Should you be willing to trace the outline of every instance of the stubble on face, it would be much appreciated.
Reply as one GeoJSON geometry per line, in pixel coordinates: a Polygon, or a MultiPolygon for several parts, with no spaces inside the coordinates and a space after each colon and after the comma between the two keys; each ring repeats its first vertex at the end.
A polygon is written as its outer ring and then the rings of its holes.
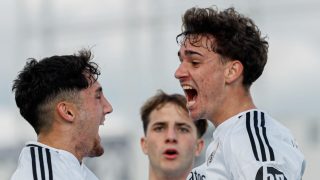
{"type": "MultiPolygon", "coordinates": [[[[82,147],[85,153],[85,157],[97,157],[101,156],[104,152],[104,150],[101,144],[101,139],[98,133],[99,129],[98,125],[100,125],[102,121],[98,122],[100,111],[97,112],[96,109],[98,109],[97,104],[96,106],[95,101],[96,91],[95,92],[89,91],[84,97],[88,98],[87,99],[86,104],[82,104],[80,112],[81,112],[80,119],[80,126],[79,130],[82,134],[82,147]]],[[[96,90],[93,88],[97,86],[91,86],[91,89],[96,90]]]]}
{"type": "Polygon", "coordinates": [[[93,147],[89,153],[89,155],[87,156],[92,157],[98,157],[104,154],[104,149],[101,144],[100,139],[101,138],[97,138],[94,140],[94,144],[93,147]]]}
{"type": "Polygon", "coordinates": [[[84,142],[86,141],[83,141],[77,144],[75,148],[81,158],[82,156],[81,160],[84,157],[98,157],[104,154],[104,149],[101,144],[100,142],[100,138],[96,137],[98,138],[93,139],[95,140],[90,144],[84,142]]]}

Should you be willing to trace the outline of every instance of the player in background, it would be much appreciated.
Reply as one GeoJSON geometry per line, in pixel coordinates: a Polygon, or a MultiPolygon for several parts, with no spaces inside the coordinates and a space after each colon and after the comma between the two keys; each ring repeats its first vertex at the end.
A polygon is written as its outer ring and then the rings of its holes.
{"type": "Polygon", "coordinates": [[[184,96],[179,94],[173,94],[169,95],[160,90],[155,96],[149,98],[141,108],[141,117],[143,124],[144,134],[145,136],[141,138],[141,147],[143,151],[149,158],[149,180],[185,180],[192,168],[195,160],[195,157],[199,155],[203,147],[204,143],[202,136],[205,132],[207,127],[207,120],[199,120],[195,122],[188,116],[188,112],[186,106],[186,100],[184,96]]]}

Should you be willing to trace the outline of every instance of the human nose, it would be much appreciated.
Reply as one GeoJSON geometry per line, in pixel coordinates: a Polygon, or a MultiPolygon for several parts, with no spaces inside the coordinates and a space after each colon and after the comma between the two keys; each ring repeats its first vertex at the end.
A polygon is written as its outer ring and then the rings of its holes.
{"type": "Polygon", "coordinates": [[[104,96],[103,108],[104,114],[108,114],[112,112],[113,110],[112,106],[104,96]]]}
{"type": "Polygon", "coordinates": [[[177,142],[177,135],[174,129],[170,129],[170,127],[167,131],[166,136],[166,141],[167,143],[171,142],[175,142],[173,143],[177,142]]]}
{"type": "Polygon", "coordinates": [[[182,78],[187,76],[187,70],[186,66],[184,62],[181,62],[181,63],[178,67],[175,72],[175,74],[174,74],[176,79],[182,79],[182,78]]]}

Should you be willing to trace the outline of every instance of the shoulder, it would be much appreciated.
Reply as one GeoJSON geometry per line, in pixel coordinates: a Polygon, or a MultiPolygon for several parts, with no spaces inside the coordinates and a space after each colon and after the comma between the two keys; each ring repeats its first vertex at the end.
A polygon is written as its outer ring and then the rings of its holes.
{"type": "Polygon", "coordinates": [[[69,170],[66,168],[57,151],[52,148],[45,146],[39,145],[39,142],[34,144],[27,144],[23,149],[20,155],[17,169],[16,170],[12,177],[12,180],[29,179],[27,178],[34,179],[46,179],[46,178],[50,179],[57,174],[66,174],[69,170]]]}
{"type": "Polygon", "coordinates": [[[62,180],[73,179],[84,179],[96,180],[98,179],[85,165],[81,166],[78,161],[71,153],[53,148],[39,143],[35,143],[33,144],[29,144],[25,147],[23,149],[20,155],[18,167],[13,176],[12,175],[12,180],[51,179],[58,179],[62,180]]]}
{"type": "Polygon", "coordinates": [[[298,149],[293,137],[289,130],[264,112],[257,110],[251,110],[240,116],[238,121],[228,133],[223,143],[224,147],[224,155],[233,168],[240,168],[242,172],[250,174],[254,171],[256,173],[256,177],[260,176],[266,170],[268,174],[281,175],[282,172],[291,177],[293,177],[300,172],[303,165],[304,158],[302,154],[298,149]]]}
{"type": "Polygon", "coordinates": [[[258,161],[265,161],[274,159],[274,153],[272,148],[270,144],[270,139],[274,138],[275,134],[270,130],[272,129],[270,121],[268,117],[264,112],[256,110],[252,110],[242,114],[242,115],[238,117],[238,120],[230,130],[226,136],[224,144],[225,148],[228,150],[238,158],[247,158],[252,159],[258,161]]]}
{"type": "Polygon", "coordinates": [[[280,148],[283,143],[292,145],[294,139],[289,130],[269,116],[269,115],[262,111],[256,110],[252,110],[240,115],[238,121],[234,125],[228,132],[225,138],[224,146],[237,156],[242,155],[249,156],[254,159],[258,161],[275,161],[274,152],[275,147],[280,148]]]}
{"type": "Polygon", "coordinates": [[[39,173],[39,177],[41,180],[41,176],[45,176],[45,173],[49,173],[52,174],[51,159],[50,154],[51,156],[51,153],[49,149],[36,145],[28,145],[22,149],[19,159],[18,164],[18,166],[12,177],[12,180],[27,179],[34,179],[39,173]]]}

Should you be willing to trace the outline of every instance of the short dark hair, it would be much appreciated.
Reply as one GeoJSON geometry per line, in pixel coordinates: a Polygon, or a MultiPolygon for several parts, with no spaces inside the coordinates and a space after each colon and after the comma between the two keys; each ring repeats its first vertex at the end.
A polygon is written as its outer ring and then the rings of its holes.
{"type": "MultiPolygon", "coordinates": [[[[162,108],[162,107],[168,103],[172,103],[180,107],[187,113],[188,113],[188,108],[187,110],[186,103],[187,103],[186,99],[183,95],[179,94],[170,94],[172,95],[167,94],[160,90],[158,90],[157,94],[149,98],[143,105],[140,110],[141,118],[143,125],[144,134],[146,134],[147,130],[150,120],[150,114],[151,114],[153,110],[162,108]]],[[[201,119],[194,122],[197,129],[197,135],[200,139],[203,135],[206,131],[208,124],[207,125],[207,120],[203,119],[201,119]]]]}
{"type": "Polygon", "coordinates": [[[95,82],[100,74],[97,63],[91,62],[92,57],[91,50],[83,49],[76,54],[72,55],[54,56],[45,58],[38,61],[33,58],[29,58],[22,71],[20,71],[16,79],[14,80],[12,90],[15,94],[15,99],[17,106],[20,110],[20,114],[29,122],[38,135],[42,128],[47,128],[50,126],[51,122],[50,118],[44,116],[48,115],[52,108],[46,109],[44,107],[53,102],[59,97],[63,99],[70,99],[76,102],[75,95],[79,91],[87,88],[95,82]]]}
{"type": "Polygon", "coordinates": [[[243,84],[248,88],[257,79],[259,78],[263,71],[267,61],[268,45],[266,38],[261,36],[261,32],[251,19],[240,14],[232,7],[224,10],[225,11],[218,11],[215,7],[205,8],[192,7],[186,11],[182,18],[183,23],[182,26],[182,33],[177,36],[177,42],[183,44],[188,40],[194,47],[200,41],[202,36],[214,37],[215,41],[209,42],[210,46],[207,45],[208,50],[215,52],[228,59],[238,60],[244,65],[243,80],[243,84]]]}

